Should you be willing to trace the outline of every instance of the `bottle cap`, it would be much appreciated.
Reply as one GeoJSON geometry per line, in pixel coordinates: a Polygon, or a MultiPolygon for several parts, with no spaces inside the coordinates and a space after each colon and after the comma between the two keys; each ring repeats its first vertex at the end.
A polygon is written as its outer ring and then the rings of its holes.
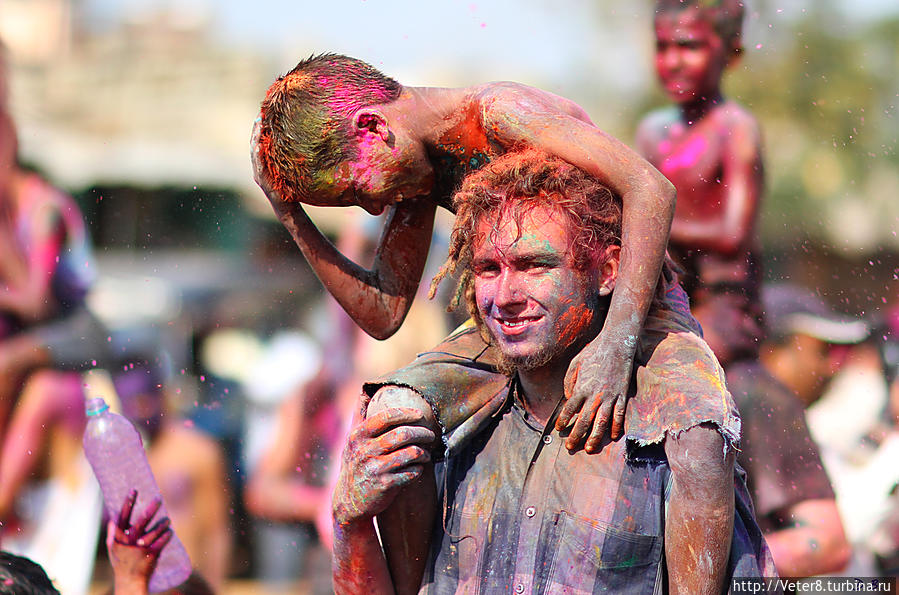
{"type": "Polygon", "coordinates": [[[96,397],[88,400],[86,404],[86,414],[89,416],[94,416],[99,415],[108,410],[109,408],[107,404],[103,398],[96,397]]]}

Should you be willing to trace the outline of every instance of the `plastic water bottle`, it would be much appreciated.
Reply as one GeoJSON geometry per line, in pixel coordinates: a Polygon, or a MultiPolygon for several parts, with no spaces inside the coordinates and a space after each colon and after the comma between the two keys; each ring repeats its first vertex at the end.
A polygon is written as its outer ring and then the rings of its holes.
{"type": "MultiPolygon", "coordinates": [[[[131,489],[137,489],[137,499],[132,511],[132,521],[139,517],[147,507],[160,493],[146,457],[140,434],[127,418],[110,411],[103,398],[94,398],[87,401],[86,408],[88,419],[83,440],[85,454],[100,485],[106,509],[111,519],[116,520],[131,489]]],[[[149,591],[156,592],[175,587],[187,580],[192,570],[188,553],[175,534],[162,550],[155,569],[149,581],[149,591]]],[[[168,515],[164,503],[147,526],[151,528],[159,519],[168,515]]]]}

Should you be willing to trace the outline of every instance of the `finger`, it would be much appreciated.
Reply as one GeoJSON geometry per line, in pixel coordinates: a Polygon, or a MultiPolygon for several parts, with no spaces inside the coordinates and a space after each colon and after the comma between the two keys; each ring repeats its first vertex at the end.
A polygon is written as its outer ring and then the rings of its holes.
{"type": "Polygon", "coordinates": [[[557,419],[555,426],[558,431],[562,431],[569,426],[573,418],[580,412],[585,400],[585,398],[581,395],[573,395],[563,406],[557,419]]]}
{"type": "Polygon", "coordinates": [[[137,541],[137,545],[143,547],[153,543],[157,538],[171,526],[170,518],[164,517],[157,522],[140,537],[137,541]]]}
{"type": "Polygon", "coordinates": [[[579,360],[575,359],[569,366],[564,379],[563,389],[566,397],[570,398],[574,395],[575,389],[580,372],[580,365],[579,360]]]}
{"type": "Polygon", "coordinates": [[[376,474],[381,476],[385,475],[394,474],[404,471],[410,466],[421,465],[430,462],[431,458],[430,452],[418,446],[409,446],[403,449],[378,458],[373,463],[376,470],[376,474]]]}
{"type": "Polygon", "coordinates": [[[162,504],[162,499],[158,496],[148,504],[143,513],[139,518],[132,526],[132,534],[139,536],[144,534],[146,527],[160,508],[162,504]]]}
{"type": "Polygon", "coordinates": [[[401,449],[409,445],[430,446],[436,441],[436,434],[429,429],[419,426],[403,426],[393,429],[381,435],[373,441],[371,455],[377,456],[401,449]]]}
{"type": "Polygon", "coordinates": [[[597,397],[586,404],[578,416],[566,441],[566,448],[569,450],[575,450],[580,446],[590,433],[592,428],[598,425],[597,431],[603,436],[610,417],[612,403],[599,402],[599,395],[597,397]]]}
{"type": "MultiPolygon", "coordinates": [[[[589,453],[594,453],[600,450],[605,436],[606,430],[611,423],[612,429],[612,438],[616,440],[615,429],[615,425],[618,413],[618,406],[622,400],[620,396],[611,400],[607,407],[602,405],[585,444],[585,450],[589,453]]],[[[621,413],[623,418],[624,409],[622,406],[621,413]]]]}
{"type": "Polygon", "coordinates": [[[375,437],[386,432],[395,427],[405,425],[413,425],[424,424],[426,420],[423,412],[417,409],[409,408],[392,407],[383,410],[364,421],[364,425],[369,431],[371,437],[375,437]]]}
{"type": "Polygon", "coordinates": [[[611,434],[611,438],[615,440],[619,439],[623,433],[627,401],[623,396],[619,395],[616,399],[612,421],[611,434]]]}
{"type": "Polygon", "coordinates": [[[136,489],[132,489],[127,495],[117,518],[116,524],[123,532],[128,530],[131,526],[130,519],[138,495],[136,489]]]}
{"type": "Polygon", "coordinates": [[[106,546],[108,551],[112,551],[116,538],[116,532],[119,531],[115,520],[109,520],[107,524],[106,546]]]}
{"type": "Polygon", "coordinates": [[[158,538],[149,545],[148,549],[153,555],[158,555],[169,542],[172,538],[174,534],[171,528],[167,528],[158,538]]]}
{"type": "Polygon", "coordinates": [[[400,488],[408,484],[422,476],[424,468],[423,465],[410,465],[401,471],[384,477],[383,482],[385,492],[393,489],[400,488]]]}

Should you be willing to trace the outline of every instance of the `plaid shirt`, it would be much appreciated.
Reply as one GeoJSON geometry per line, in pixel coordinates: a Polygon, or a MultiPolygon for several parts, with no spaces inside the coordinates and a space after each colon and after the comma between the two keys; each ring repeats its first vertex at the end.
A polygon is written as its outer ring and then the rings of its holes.
{"type": "MultiPolygon", "coordinates": [[[[628,456],[623,439],[609,444],[598,454],[568,453],[563,444],[564,438],[548,424],[545,430],[515,402],[511,395],[489,426],[440,466],[438,475],[444,486],[445,503],[443,525],[436,534],[420,594],[477,593],[664,593],[667,585],[664,573],[664,516],[671,475],[661,444],[641,448],[639,460],[628,456]]],[[[731,558],[732,576],[774,575],[770,556],[754,522],[743,485],[737,492],[737,515],[731,558]]]]}

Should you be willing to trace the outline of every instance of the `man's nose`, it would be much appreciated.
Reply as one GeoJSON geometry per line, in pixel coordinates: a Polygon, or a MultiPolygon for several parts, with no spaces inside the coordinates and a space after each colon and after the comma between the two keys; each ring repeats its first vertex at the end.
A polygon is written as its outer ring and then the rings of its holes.
{"type": "Polygon", "coordinates": [[[523,275],[511,269],[504,269],[500,274],[498,281],[496,297],[496,305],[501,308],[506,308],[513,305],[524,303],[526,300],[526,294],[523,275]]]}

